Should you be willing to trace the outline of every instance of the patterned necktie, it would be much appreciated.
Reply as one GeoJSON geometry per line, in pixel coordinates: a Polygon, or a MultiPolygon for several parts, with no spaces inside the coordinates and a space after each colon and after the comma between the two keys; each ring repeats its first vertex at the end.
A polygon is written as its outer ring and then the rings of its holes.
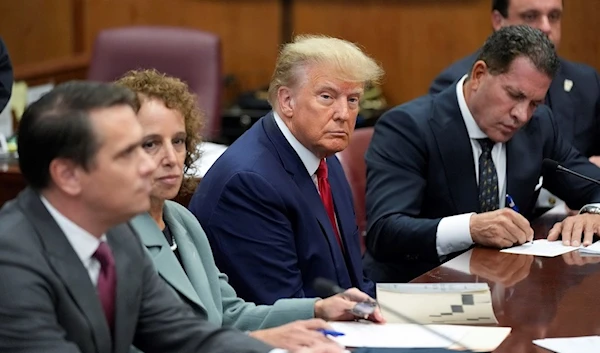
{"type": "Polygon", "coordinates": [[[337,240],[343,252],[343,248],[341,240],[335,217],[334,206],[330,185],[328,179],[328,172],[327,165],[325,159],[322,159],[316,172],[318,184],[318,188],[320,196],[332,225],[337,240]]]}
{"type": "Polygon", "coordinates": [[[106,242],[101,242],[93,256],[95,258],[100,262],[101,266],[97,284],[97,292],[102,305],[107,322],[111,332],[114,332],[115,301],[116,291],[116,275],[114,259],[110,248],[106,242]]]}
{"type": "Polygon", "coordinates": [[[491,155],[492,149],[495,143],[488,138],[477,140],[482,148],[482,152],[479,158],[479,200],[480,212],[487,212],[497,210],[499,206],[498,181],[497,172],[491,155]]]}

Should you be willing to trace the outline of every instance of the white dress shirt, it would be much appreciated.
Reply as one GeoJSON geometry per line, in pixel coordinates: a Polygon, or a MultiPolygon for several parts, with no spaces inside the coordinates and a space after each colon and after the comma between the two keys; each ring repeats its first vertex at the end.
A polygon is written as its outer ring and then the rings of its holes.
{"type": "MultiPolygon", "coordinates": [[[[467,213],[443,218],[438,225],[436,236],[436,245],[438,256],[442,257],[451,253],[466,249],[473,244],[473,242],[470,231],[470,217],[475,213],[467,213]]],[[[463,90],[463,84],[467,76],[465,75],[458,83],[456,87],[456,91],[459,107],[470,139],[475,170],[476,181],[479,182],[479,158],[482,152],[482,149],[477,139],[488,138],[485,134],[479,127],[475,121],[466,103],[463,90]]],[[[506,192],[506,147],[504,143],[496,143],[493,147],[491,154],[497,172],[499,199],[499,208],[505,207],[506,192]]]]}
{"type": "Polygon", "coordinates": [[[93,284],[96,286],[101,266],[98,260],[93,257],[93,255],[102,241],[106,241],[106,236],[104,235],[99,239],[77,225],[59,212],[56,208],[52,206],[48,200],[41,196],[41,200],[48,211],[63,232],[84,266],[87,270],[93,284]]]}

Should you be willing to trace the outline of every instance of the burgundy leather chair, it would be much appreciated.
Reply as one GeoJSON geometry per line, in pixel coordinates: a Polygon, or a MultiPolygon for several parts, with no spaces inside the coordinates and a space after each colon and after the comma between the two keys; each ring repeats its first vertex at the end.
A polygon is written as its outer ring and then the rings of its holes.
{"type": "Polygon", "coordinates": [[[365,247],[365,238],[367,225],[365,200],[366,192],[366,166],[364,158],[367,149],[371,140],[374,131],[373,127],[358,128],[353,133],[347,148],[339,153],[340,161],[344,170],[347,179],[350,185],[353,197],[357,224],[359,228],[361,249],[364,254],[365,247]]]}
{"type": "Polygon", "coordinates": [[[88,76],[89,80],[108,82],[114,81],[130,70],[139,69],[155,69],[160,72],[182,79],[189,85],[191,91],[197,95],[199,107],[206,113],[206,120],[202,135],[206,140],[214,140],[219,138],[221,126],[221,108],[222,77],[221,72],[222,66],[220,38],[214,34],[198,30],[174,27],[146,26],[127,27],[102,30],[95,40],[88,76]]]}

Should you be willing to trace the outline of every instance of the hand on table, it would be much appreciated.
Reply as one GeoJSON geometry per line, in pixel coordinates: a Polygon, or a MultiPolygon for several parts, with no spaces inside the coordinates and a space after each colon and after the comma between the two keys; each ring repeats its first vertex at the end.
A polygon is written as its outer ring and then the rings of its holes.
{"type": "MultiPolygon", "coordinates": [[[[315,317],[330,321],[349,321],[357,319],[350,311],[357,303],[368,301],[374,301],[374,299],[370,298],[367,294],[355,288],[351,288],[340,294],[335,295],[325,299],[319,299],[315,304],[315,317]]],[[[378,306],[373,313],[365,319],[378,323],[384,323],[385,321],[378,306]]]]}
{"type": "Polygon", "coordinates": [[[600,232],[600,215],[596,214],[577,214],[579,215],[570,216],[564,219],[562,222],[556,223],[550,231],[547,237],[548,241],[556,241],[561,236],[563,244],[569,246],[579,246],[583,243],[584,246],[588,246],[592,244],[594,234],[600,232]]]}
{"type": "Polygon", "coordinates": [[[281,348],[293,351],[298,349],[326,344],[325,346],[333,342],[321,332],[316,330],[323,329],[331,330],[332,328],[324,321],[320,319],[311,319],[309,320],[300,320],[280,326],[268,329],[259,330],[250,332],[250,336],[266,343],[274,347],[281,348]]]}
{"type": "Polygon", "coordinates": [[[504,248],[512,246],[515,244],[521,244],[533,240],[534,232],[530,225],[528,220],[518,213],[509,208],[504,208],[493,211],[472,215],[470,219],[470,231],[473,241],[478,244],[491,247],[504,248]]]}

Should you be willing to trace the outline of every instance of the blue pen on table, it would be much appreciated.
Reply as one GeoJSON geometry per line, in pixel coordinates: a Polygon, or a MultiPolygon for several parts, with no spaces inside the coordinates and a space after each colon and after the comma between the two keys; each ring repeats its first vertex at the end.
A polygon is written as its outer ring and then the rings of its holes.
{"type": "Polygon", "coordinates": [[[337,331],[322,329],[317,329],[317,331],[321,332],[325,335],[333,336],[334,337],[343,336],[346,334],[337,331]]]}
{"type": "MultiPolygon", "coordinates": [[[[515,203],[512,197],[508,194],[506,194],[506,205],[514,211],[518,213],[519,213],[519,209],[515,203]]],[[[533,240],[532,238],[531,244],[533,244],[533,240]]]]}

